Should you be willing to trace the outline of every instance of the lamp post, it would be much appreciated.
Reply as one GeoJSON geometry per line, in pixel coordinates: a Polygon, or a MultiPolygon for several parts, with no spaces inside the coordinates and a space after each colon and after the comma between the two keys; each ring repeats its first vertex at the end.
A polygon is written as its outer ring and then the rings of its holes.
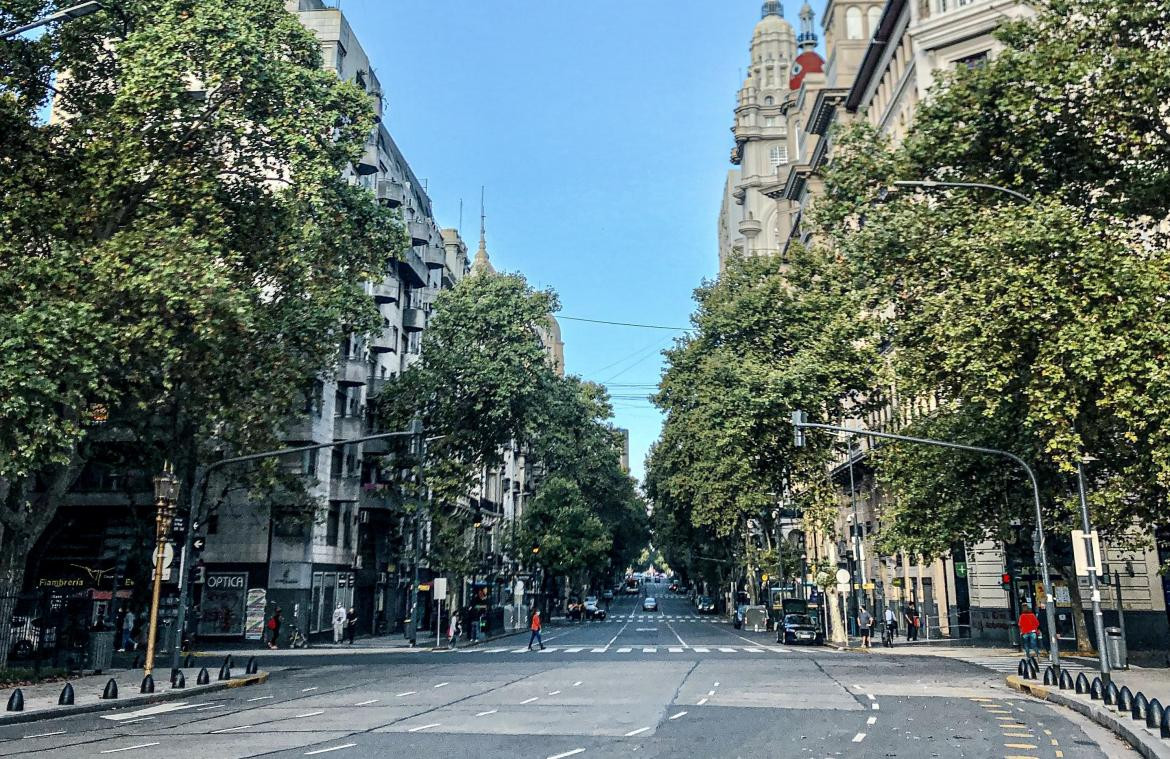
{"type": "Polygon", "coordinates": [[[1111,673],[1109,657],[1106,645],[1105,629],[1100,601],[1101,597],[1098,581],[1098,572],[1101,557],[1095,555],[1093,541],[1091,537],[1092,530],[1087,503],[1083,464],[1094,459],[1087,457],[1077,462],[1077,473],[1079,498],[1082,526],[1084,533],[1085,553],[1091,592],[1091,600],[1098,645],[1099,667],[1103,684],[1107,686],[1111,680],[1111,673]]]}
{"type": "Polygon", "coordinates": [[[1037,479],[1033,470],[1022,458],[1008,451],[960,444],[946,441],[865,430],[852,429],[841,426],[808,422],[805,412],[798,410],[792,412],[792,422],[796,447],[803,447],[805,443],[804,429],[817,429],[857,436],[886,439],[997,456],[1012,460],[1024,469],[1032,485],[1036,524],[1036,550],[1041,568],[1044,590],[1047,598],[1046,613],[1049,627],[1050,655],[1052,664],[1059,678],[1060,672],[1060,661],[1059,644],[1056,634],[1056,616],[1055,603],[1044,538],[1043,517],[1037,479]]]}
{"type": "Polygon", "coordinates": [[[28,31],[57,22],[67,22],[85,16],[90,15],[102,9],[101,3],[96,1],[85,2],[60,10],[28,24],[0,31],[0,39],[8,39],[28,31]]]}
{"type": "Polygon", "coordinates": [[[144,688],[147,688],[145,678],[151,678],[153,670],[161,589],[168,536],[173,521],[178,482],[171,465],[167,462],[162,473],[153,479],[156,511],[156,541],[154,561],[152,600],[150,610],[146,656],[144,664],[144,688]]]}
{"type": "MultiPolygon", "coordinates": [[[[893,182],[894,188],[910,188],[930,190],[935,189],[974,189],[1005,193],[1015,197],[1029,204],[1034,203],[1033,199],[1026,195],[1010,188],[994,184],[974,182],[928,180],[901,180],[893,182]]],[[[890,190],[883,190],[882,200],[889,194],[890,190]]]]}

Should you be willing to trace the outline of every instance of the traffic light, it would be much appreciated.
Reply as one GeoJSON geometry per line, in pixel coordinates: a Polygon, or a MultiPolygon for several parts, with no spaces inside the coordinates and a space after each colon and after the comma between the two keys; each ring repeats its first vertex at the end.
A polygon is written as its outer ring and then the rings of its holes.
{"type": "Polygon", "coordinates": [[[539,554],[541,549],[539,544],[533,544],[531,551],[531,552],[534,556],[539,554]]]}
{"type": "Polygon", "coordinates": [[[1001,587],[1006,591],[1010,590],[1012,585],[1012,575],[1006,572],[1001,575],[1001,587]]]}
{"type": "Polygon", "coordinates": [[[805,443],[805,434],[801,425],[807,423],[807,415],[802,410],[796,410],[791,413],[791,420],[793,425],[794,437],[794,446],[798,448],[804,447],[805,443]]]}

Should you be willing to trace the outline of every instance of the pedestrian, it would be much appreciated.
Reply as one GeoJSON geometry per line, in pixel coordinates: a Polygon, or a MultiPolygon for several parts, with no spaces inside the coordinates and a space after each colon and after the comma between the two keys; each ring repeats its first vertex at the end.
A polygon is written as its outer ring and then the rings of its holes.
{"type": "Polygon", "coordinates": [[[340,644],[344,634],[346,619],[346,611],[342,603],[339,601],[332,615],[333,641],[336,644],[340,644]]]}
{"type": "Polygon", "coordinates": [[[124,614],[121,627],[122,637],[120,651],[133,650],[134,642],[133,632],[134,630],[136,617],[132,610],[124,607],[124,614]]]}
{"type": "Polygon", "coordinates": [[[453,612],[450,618],[448,630],[448,647],[454,649],[456,645],[456,641],[460,631],[460,620],[458,612],[453,612]]]}
{"type": "Polygon", "coordinates": [[[273,649],[277,649],[282,620],[281,616],[282,612],[278,606],[266,624],[268,637],[267,644],[268,648],[273,649]]]}
{"type": "Polygon", "coordinates": [[[897,619],[892,607],[887,607],[884,613],[885,631],[883,642],[886,647],[892,647],[895,638],[897,634],[897,619]]]}
{"type": "Polygon", "coordinates": [[[1022,646],[1026,657],[1035,658],[1039,653],[1040,620],[1030,609],[1025,608],[1019,617],[1018,623],[1021,636],[1022,646]]]}
{"type": "Polygon", "coordinates": [[[468,614],[469,624],[470,641],[473,646],[479,643],[479,619],[477,614],[470,609],[468,614]]]}
{"type": "Polygon", "coordinates": [[[918,613],[914,604],[909,604],[904,611],[904,617],[906,624],[906,637],[907,641],[918,641],[918,636],[919,618],[918,613]]]}
{"type": "Polygon", "coordinates": [[[544,646],[541,637],[541,632],[542,628],[541,617],[539,610],[534,610],[532,617],[530,626],[531,634],[528,646],[528,650],[532,650],[532,644],[534,641],[539,644],[540,649],[544,650],[544,646]]]}
{"type": "Polygon", "coordinates": [[[864,606],[861,606],[857,621],[862,641],[862,647],[867,648],[871,648],[871,635],[874,622],[873,617],[864,606]]]}
{"type": "Polygon", "coordinates": [[[345,636],[349,644],[353,646],[356,627],[358,619],[354,607],[350,607],[346,612],[345,617],[345,636]]]}

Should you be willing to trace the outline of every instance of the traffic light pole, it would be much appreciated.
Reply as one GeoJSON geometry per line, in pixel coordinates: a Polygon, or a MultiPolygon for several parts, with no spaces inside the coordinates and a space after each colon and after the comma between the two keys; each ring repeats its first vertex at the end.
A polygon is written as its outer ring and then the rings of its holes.
{"type": "Polygon", "coordinates": [[[804,429],[818,429],[854,436],[885,439],[997,456],[1012,460],[1024,469],[1032,485],[1037,533],[1037,553],[1043,576],[1043,585],[1047,600],[1046,613],[1048,624],[1051,662],[1058,678],[1060,674],[1060,654],[1057,636],[1055,600],[1048,563],[1044,537],[1043,518],[1038,482],[1033,470],[1023,459],[1011,452],[932,439],[898,435],[889,433],[855,429],[839,426],[807,422],[805,412],[797,410],[791,413],[796,447],[803,447],[805,442],[804,429]]]}
{"type": "Polygon", "coordinates": [[[364,442],[412,435],[416,434],[412,424],[412,430],[376,434],[342,441],[278,449],[246,455],[226,458],[197,469],[191,496],[191,505],[188,512],[188,522],[180,559],[179,599],[175,632],[171,660],[172,673],[179,668],[190,594],[189,571],[185,561],[192,556],[197,520],[202,517],[202,506],[206,499],[206,492],[212,472],[229,465],[283,456],[308,451],[356,444],[364,442]]]}

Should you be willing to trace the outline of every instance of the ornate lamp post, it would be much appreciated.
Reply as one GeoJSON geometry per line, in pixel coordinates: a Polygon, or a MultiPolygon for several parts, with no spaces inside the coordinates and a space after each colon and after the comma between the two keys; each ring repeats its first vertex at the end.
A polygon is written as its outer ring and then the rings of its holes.
{"type": "Polygon", "coordinates": [[[147,650],[144,666],[144,675],[143,688],[144,692],[153,692],[152,674],[157,636],[157,624],[167,540],[172,524],[175,512],[175,505],[179,483],[173,472],[173,468],[168,462],[164,467],[164,471],[153,479],[156,511],[156,542],[154,563],[153,586],[148,631],[147,650]]]}

